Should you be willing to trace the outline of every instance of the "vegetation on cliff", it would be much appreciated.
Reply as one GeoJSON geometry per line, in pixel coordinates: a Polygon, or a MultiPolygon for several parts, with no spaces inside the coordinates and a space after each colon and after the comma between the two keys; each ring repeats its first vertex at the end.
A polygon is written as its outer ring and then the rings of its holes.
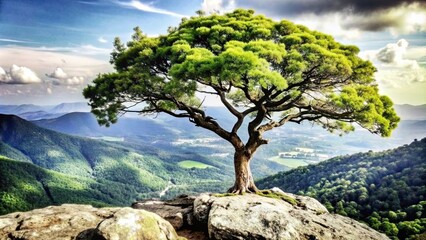
{"type": "Polygon", "coordinates": [[[330,211],[366,222],[372,227],[385,233],[389,236],[403,239],[424,232],[426,228],[426,138],[419,141],[415,141],[409,145],[405,145],[395,149],[382,152],[376,152],[361,153],[348,156],[337,157],[321,163],[298,168],[293,170],[268,177],[259,181],[258,185],[264,188],[279,187],[285,191],[313,197],[321,201],[330,211]]]}

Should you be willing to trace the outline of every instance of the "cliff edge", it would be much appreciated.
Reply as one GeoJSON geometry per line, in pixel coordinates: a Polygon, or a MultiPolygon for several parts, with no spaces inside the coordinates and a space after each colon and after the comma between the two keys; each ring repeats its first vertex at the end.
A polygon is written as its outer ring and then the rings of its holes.
{"type": "Polygon", "coordinates": [[[356,240],[363,239],[380,240],[389,238],[365,225],[346,217],[329,213],[326,208],[316,200],[312,198],[285,193],[275,188],[260,195],[250,194],[227,196],[229,195],[202,194],[198,196],[182,196],[173,200],[165,201],[152,200],[134,203],[131,208],[96,208],[86,205],[67,204],[0,216],[0,240],[13,239],[27,240],[44,239],[113,240],[126,239],[156,240],[193,239],[199,240],[210,239],[234,239],[247,240],[263,239],[274,240],[297,239],[301,240],[350,239],[356,240]]]}

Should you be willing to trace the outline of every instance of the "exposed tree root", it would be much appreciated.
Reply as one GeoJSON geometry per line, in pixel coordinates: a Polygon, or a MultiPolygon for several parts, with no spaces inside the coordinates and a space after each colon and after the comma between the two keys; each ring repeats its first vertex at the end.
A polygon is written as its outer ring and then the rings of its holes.
{"type": "Polygon", "coordinates": [[[237,186],[235,185],[229,189],[228,190],[227,192],[230,193],[241,195],[245,193],[258,193],[261,191],[253,184],[249,184],[252,185],[248,187],[244,186],[237,186]]]}

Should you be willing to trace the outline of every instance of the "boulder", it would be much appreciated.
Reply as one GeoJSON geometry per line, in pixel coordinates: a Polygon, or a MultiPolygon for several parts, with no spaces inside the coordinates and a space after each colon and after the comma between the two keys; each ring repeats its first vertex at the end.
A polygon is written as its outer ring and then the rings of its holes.
{"type": "Polygon", "coordinates": [[[0,239],[19,239],[23,240],[54,239],[66,240],[70,239],[89,240],[93,239],[110,240],[132,239],[167,240],[181,239],[169,223],[154,213],[130,208],[102,208],[98,209],[88,205],[65,204],[60,206],[52,206],[27,212],[18,212],[2,216],[0,216],[0,239]]]}
{"type": "MultiPolygon", "coordinates": [[[[349,218],[338,215],[328,213],[326,209],[314,199],[307,197],[298,198],[304,203],[302,204],[293,205],[280,199],[270,198],[252,194],[247,194],[243,195],[222,197],[213,197],[209,201],[204,195],[202,203],[210,202],[208,218],[208,232],[210,239],[251,239],[249,240],[260,239],[276,240],[295,239],[317,240],[328,239],[352,239],[356,240],[363,239],[390,239],[383,234],[379,233],[365,225],[349,218]]],[[[197,216],[198,212],[194,212],[194,216],[197,216]]],[[[196,206],[193,211],[197,211],[196,206]]]]}
{"type": "Polygon", "coordinates": [[[215,199],[215,197],[210,194],[202,194],[195,199],[194,204],[194,214],[193,212],[194,217],[199,223],[203,224],[207,224],[210,210],[211,206],[215,199]]]}
{"type": "Polygon", "coordinates": [[[169,222],[176,230],[180,230],[183,227],[189,225],[193,225],[193,203],[196,197],[192,196],[182,195],[175,199],[163,201],[155,200],[140,201],[132,204],[132,208],[139,209],[143,209],[157,214],[169,222]]]}

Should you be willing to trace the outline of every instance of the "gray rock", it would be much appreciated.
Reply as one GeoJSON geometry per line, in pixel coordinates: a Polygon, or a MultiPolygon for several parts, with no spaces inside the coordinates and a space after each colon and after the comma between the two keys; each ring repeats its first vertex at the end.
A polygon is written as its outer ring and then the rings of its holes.
{"type": "Polygon", "coordinates": [[[196,198],[194,202],[194,210],[193,214],[195,219],[199,222],[203,224],[207,224],[211,205],[215,198],[209,194],[202,194],[196,198]]]}
{"type": "Polygon", "coordinates": [[[66,240],[77,239],[82,240],[97,239],[113,240],[128,239],[162,239],[166,240],[179,239],[173,227],[166,221],[157,215],[143,210],[138,210],[130,208],[96,208],[86,205],[65,204],[60,206],[53,206],[26,212],[19,212],[6,215],[0,217],[0,240],[11,239],[33,240],[44,239],[66,240]]]}
{"type": "Polygon", "coordinates": [[[298,204],[302,206],[308,210],[317,212],[318,213],[327,213],[329,212],[325,206],[323,205],[317,200],[313,198],[304,196],[296,195],[291,193],[287,193],[276,187],[272,188],[271,191],[275,193],[284,194],[289,196],[297,200],[300,204],[298,204]]]}
{"type": "Polygon", "coordinates": [[[177,230],[181,229],[185,225],[193,225],[193,214],[192,216],[193,208],[193,203],[196,197],[190,196],[181,196],[175,199],[166,201],[150,200],[146,201],[136,202],[132,204],[132,208],[139,209],[143,209],[157,214],[169,222],[177,230]]]}
{"type": "Polygon", "coordinates": [[[227,197],[218,197],[211,200],[203,199],[203,202],[211,202],[210,209],[208,216],[208,230],[210,239],[235,239],[248,240],[259,239],[282,240],[289,239],[293,240],[302,239],[315,239],[319,240],[326,239],[352,239],[356,240],[363,239],[389,239],[383,234],[379,233],[365,225],[349,218],[337,215],[331,214],[317,206],[316,202],[304,196],[305,207],[294,206],[282,200],[264,197],[252,194],[227,197]],[[309,205],[313,202],[313,206],[309,205]]]}

